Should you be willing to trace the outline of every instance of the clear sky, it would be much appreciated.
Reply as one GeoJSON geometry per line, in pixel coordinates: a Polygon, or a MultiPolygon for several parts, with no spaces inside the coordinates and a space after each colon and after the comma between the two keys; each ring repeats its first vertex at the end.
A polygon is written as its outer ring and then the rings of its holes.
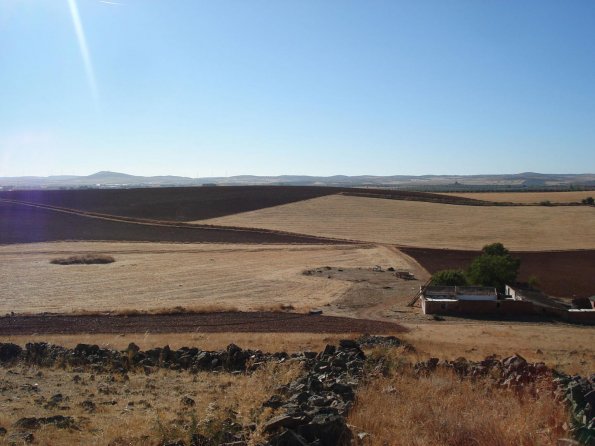
{"type": "Polygon", "coordinates": [[[356,0],[0,0],[0,176],[80,174],[109,170],[141,175],[169,174],[191,176],[309,174],[455,174],[536,172],[551,173],[595,173],[595,1],[437,0],[356,0]]]}

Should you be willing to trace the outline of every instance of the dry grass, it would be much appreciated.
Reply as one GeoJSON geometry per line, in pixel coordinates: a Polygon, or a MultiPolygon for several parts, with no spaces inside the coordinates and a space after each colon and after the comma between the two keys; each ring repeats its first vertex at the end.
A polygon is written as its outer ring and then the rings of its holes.
{"type": "Polygon", "coordinates": [[[452,360],[460,356],[479,361],[492,353],[504,357],[519,353],[528,360],[535,362],[544,362],[549,366],[571,374],[577,373],[589,376],[595,369],[595,331],[592,327],[576,326],[563,324],[495,323],[484,322],[480,323],[459,323],[442,322],[431,324],[404,324],[411,331],[398,336],[409,341],[417,348],[420,359],[433,356],[452,360]]]}
{"type": "Polygon", "coordinates": [[[461,381],[450,372],[437,372],[426,378],[415,378],[409,369],[400,369],[397,376],[377,379],[358,391],[356,403],[347,422],[370,434],[369,446],[396,445],[495,446],[522,445],[526,446],[555,445],[558,438],[564,436],[563,425],[569,418],[563,406],[555,400],[549,392],[540,393],[536,398],[526,395],[518,396],[511,391],[493,388],[486,379],[473,382],[469,380],[461,381]]]}
{"type": "Polygon", "coordinates": [[[142,310],[182,307],[193,309],[210,308],[236,308],[240,310],[255,310],[283,305],[292,305],[296,308],[309,308],[324,305],[342,295],[352,286],[349,282],[303,276],[302,270],[328,265],[343,267],[370,267],[376,264],[390,265],[407,269],[409,259],[383,247],[355,246],[168,244],[153,243],[58,242],[24,245],[0,246],[0,283],[0,313],[110,311],[127,309],[142,310]],[[107,265],[73,265],[67,268],[59,268],[49,263],[49,259],[65,254],[89,253],[96,252],[117,256],[118,262],[107,265]]]}
{"type": "MultiPolygon", "coordinates": [[[[208,435],[216,433],[222,422],[231,415],[243,426],[253,422],[259,425],[271,412],[261,410],[262,403],[268,399],[276,387],[295,379],[301,372],[301,364],[289,362],[284,364],[269,363],[251,375],[240,375],[205,373],[193,374],[163,370],[147,375],[143,373],[129,373],[127,380],[118,375],[91,374],[87,372],[18,366],[0,370],[3,385],[0,391],[0,403],[3,409],[0,419],[0,425],[8,429],[8,434],[0,438],[0,444],[11,444],[10,436],[18,430],[12,426],[21,417],[45,417],[57,414],[74,417],[81,425],[81,430],[66,430],[48,426],[33,431],[37,444],[52,445],[74,444],[97,445],[155,445],[179,439],[189,441],[191,434],[197,432],[208,435]],[[50,398],[59,393],[63,399],[57,408],[44,407],[50,398]],[[94,413],[87,413],[80,404],[86,400],[92,401],[98,407],[94,413]],[[196,405],[190,406],[181,401],[185,396],[193,399],[196,405]],[[35,391],[28,390],[37,383],[35,391]]],[[[255,442],[261,438],[258,428],[251,439],[255,442]]]]}
{"type": "Polygon", "coordinates": [[[337,344],[340,339],[351,339],[357,336],[352,333],[337,334],[282,333],[283,335],[263,333],[179,333],[171,334],[161,333],[155,334],[146,333],[120,335],[106,334],[50,335],[41,334],[37,335],[0,336],[0,342],[10,342],[24,346],[28,342],[47,342],[73,348],[79,343],[96,344],[102,347],[125,350],[130,342],[134,342],[143,350],[169,345],[173,349],[178,349],[185,346],[195,346],[205,350],[220,350],[233,343],[243,348],[257,349],[268,352],[281,352],[322,351],[327,344],[337,344]]]}
{"type": "Polygon", "coordinates": [[[313,235],[419,247],[465,249],[480,249],[486,244],[498,241],[504,243],[509,249],[533,251],[595,248],[595,209],[586,206],[568,207],[555,207],[533,206],[529,207],[467,206],[344,196],[334,195],[205,221],[209,223],[290,231],[313,235]]]}
{"type": "Polygon", "coordinates": [[[83,255],[77,255],[64,258],[55,258],[50,261],[51,264],[64,265],[77,265],[82,264],[86,265],[91,264],[107,264],[115,262],[114,257],[102,254],[85,254],[83,255]]]}
{"type": "Polygon", "coordinates": [[[595,196],[595,191],[566,191],[562,192],[487,192],[465,193],[445,193],[444,195],[475,199],[496,202],[506,202],[526,204],[538,204],[544,201],[548,201],[552,203],[579,203],[584,199],[591,196],[595,196]]]}

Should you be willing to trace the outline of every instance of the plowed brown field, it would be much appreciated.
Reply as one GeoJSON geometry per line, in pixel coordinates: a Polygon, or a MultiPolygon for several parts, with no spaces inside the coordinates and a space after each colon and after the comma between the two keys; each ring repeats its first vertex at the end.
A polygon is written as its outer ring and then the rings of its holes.
{"type": "MultiPolygon", "coordinates": [[[[570,298],[577,297],[587,297],[595,295],[595,250],[584,250],[586,251],[538,252],[514,252],[513,255],[521,259],[520,280],[525,281],[534,276],[538,279],[540,288],[545,292],[554,296],[570,298]]],[[[479,251],[468,251],[418,248],[402,248],[404,252],[413,257],[425,268],[432,273],[444,269],[451,269],[466,268],[475,256],[479,255],[479,251]]]]}
{"type": "Polygon", "coordinates": [[[0,191],[0,198],[48,205],[88,212],[143,219],[178,221],[188,221],[213,218],[295,202],[340,193],[373,195],[402,200],[414,200],[468,204],[486,204],[475,200],[429,193],[387,190],[357,189],[334,187],[300,186],[224,186],[222,187],[191,187],[124,189],[112,190],[108,189],[25,191],[0,191]]]}
{"type": "Polygon", "coordinates": [[[403,327],[395,323],[327,316],[293,313],[259,312],[248,313],[240,312],[215,312],[200,314],[185,313],[160,315],[108,316],[68,316],[52,315],[0,317],[0,336],[41,333],[52,334],[97,333],[142,333],[146,332],[157,333],[197,332],[210,333],[230,332],[301,333],[394,333],[407,331],[403,327]]]}
{"type": "Polygon", "coordinates": [[[165,223],[140,222],[111,219],[107,216],[99,217],[89,216],[68,211],[63,211],[41,208],[30,205],[0,201],[0,245],[5,244],[40,242],[66,240],[146,241],[163,242],[244,243],[331,243],[331,240],[319,240],[314,237],[295,234],[281,234],[269,231],[226,228],[180,227],[165,223]]]}

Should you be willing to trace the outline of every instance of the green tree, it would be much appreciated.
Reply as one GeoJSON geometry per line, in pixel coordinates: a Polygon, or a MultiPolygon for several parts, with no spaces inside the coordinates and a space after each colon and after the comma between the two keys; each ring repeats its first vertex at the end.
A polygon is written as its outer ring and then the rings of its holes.
{"type": "Polygon", "coordinates": [[[498,290],[503,291],[505,284],[515,282],[518,275],[518,271],[520,266],[520,260],[511,256],[508,250],[499,242],[483,247],[482,254],[473,260],[468,269],[466,275],[469,282],[475,285],[496,287],[498,290]]]}
{"type": "Polygon", "coordinates": [[[467,280],[463,271],[459,270],[442,270],[437,272],[433,274],[430,284],[434,286],[463,286],[467,285],[467,280]]]}
{"type": "Polygon", "coordinates": [[[498,242],[499,243],[494,243],[487,245],[485,245],[482,249],[482,254],[499,256],[503,256],[510,255],[510,254],[509,250],[505,248],[503,244],[498,242]]]}

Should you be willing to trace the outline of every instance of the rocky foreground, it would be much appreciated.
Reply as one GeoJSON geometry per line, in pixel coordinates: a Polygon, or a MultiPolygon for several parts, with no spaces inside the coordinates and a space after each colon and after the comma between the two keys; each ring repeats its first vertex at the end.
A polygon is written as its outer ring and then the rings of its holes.
{"type": "MultiPolygon", "coordinates": [[[[21,416],[9,425],[0,426],[0,441],[8,444],[37,443],[37,432],[49,426],[58,431],[79,431],[85,429],[91,416],[102,412],[102,406],[118,405],[114,395],[135,395],[135,391],[119,394],[114,383],[127,383],[136,376],[151,377],[163,372],[177,372],[177,376],[251,376],[270,364],[292,364],[300,367],[298,376],[274,388],[253,411],[258,413],[257,422],[244,422],[231,411],[213,427],[212,419],[208,429],[196,419],[184,422],[192,425],[186,438],[174,438],[161,432],[162,439],[144,437],[146,444],[207,446],[214,445],[241,446],[251,444],[280,446],[369,444],[370,435],[347,423],[347,417],[355,401],[358,386],[384,372],[386,361],[381,355],[366,356],[364,351],[378,347],[413,349],[394,337],[365,336],[357,340],[341,340],[338,346],[328,345],[322,352],[274,353],[243,349],[233,344],[220,351],[203,351],[197,348],[184,348],[173,350],[167,347],[142,351],[133,343],[124,351],[101,348],[96,345],[79,344],[73,349],[42,343],[29,343],[24,348],[10,343],[0,344],[0,363],[9,375],[26,374],[28,370],[38,370],[36,376],[42,379],[44,370],[69,373],[74,384],[93,384],[93,392],[87,391],[77,404],[82,415],[62,415],[70,409],[69,398],[60,393],[34,398],[35,405],[43,407],[48,416],[21,416]],[[15,369],[17,365],[26,369],[15,369]]],[[[454,361],[442,361],[436,358],[412,364],[415,375],[427,376],[440,371],[452,372],[463,380],[489,378],[495,386],[530,393],[546,389],[556,394],[561,402],[569,405],[572,416],[568,430],[579,444],[595,444],[595,374],[590,377],[570,376],[554,371],[542,363],[529,363],[519,355],[503,359],[489,357],[482,361],[475,362],[460,358],[454,361]]],[[[184,396],[179,403],[182,411],[190,412],[197,403],[197,397],[184,396]]],[[[10,394],[17,386],[9,383],[0,388],[0,395],[11,401],[10,394]]],[[[125,410],[129,411],[142,405],[151,406],[146,400],[128,402],[125,410]]],[[[19,384],[19,388],[36,395],[35,384],[19,384]]]]}

